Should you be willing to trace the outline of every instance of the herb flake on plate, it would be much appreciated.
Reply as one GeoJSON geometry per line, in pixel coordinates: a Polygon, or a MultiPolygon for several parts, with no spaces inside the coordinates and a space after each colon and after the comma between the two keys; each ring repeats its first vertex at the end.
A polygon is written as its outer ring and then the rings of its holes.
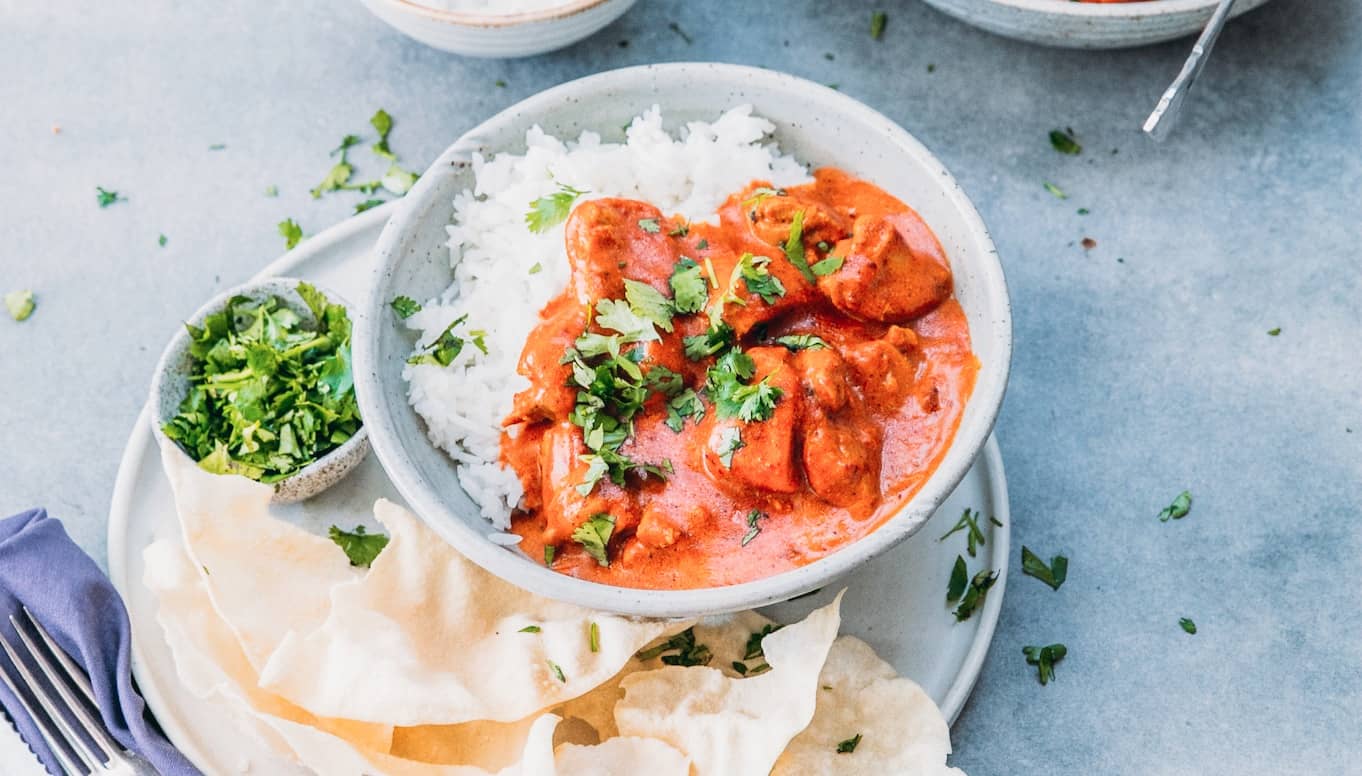
{"type": "Polygon", "coordinates": [[[986,569],[977,573],[971,580],[959,604],[953,613],[957,622],[967,621],[984,601],[988,591],[996,582],[998,578],[998,572],[986,569]]]}
{"type": "Polygon", "coordinates": [[[392,300],[390,304],[396,315],[400,318],[404,320],[421,311],[422,305],[410,297],[403,295],[399,295],[392,300]]]}
{"type": "Polygon", "coordinates": [[[558,191],[534,200],[524,218],[526,225],[531,232],[542,233],[566,220],[576,200],[588,192],[560,183],[558,191]]]}
{"type": "Polygon", "coordinates": [[[382,534],[368,534],[365,525],[359,525],[349,533],[332,524],[328,532],[328,537],[344,551],[352,566],[369,567],[389,542],[389,536],[382,534]]]}
{"type": "Polygon", "coordinates": [[[969,577],[966,563],[963,556],[957,555],[949,580],[946,600],[947,604],[953,604],[960,600],[968,585],[969,577]]]}
{"type": "Polygon", "coordinates": [[[836,752],[840,754],[848,754],[853,753],[863,738],[861,733],[857,733],[852,737],[837,743],[836,752]]]}
{"type": "MultiPolygon", "coordinates": [[[[967,551],[970,557],[976,557],[978,547],[985,544],[985,536],[978,524],[979,512],[966,508],[957,524],[944,535],[940,537],[938,541],[943,541],[952,535],[962,530],[966,531],[967,545],[967,551]]],[[[989,518],[996,524],[996,520],[989,518]]]]}

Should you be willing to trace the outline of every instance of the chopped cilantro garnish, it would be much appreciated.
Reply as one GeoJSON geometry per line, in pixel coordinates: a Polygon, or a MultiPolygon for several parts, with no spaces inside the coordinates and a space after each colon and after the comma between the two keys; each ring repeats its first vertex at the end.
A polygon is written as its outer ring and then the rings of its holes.
{"type": "Polygon", "coordinates": [[[517,632],[522,633],[536,633],[536,634],[541,632],[541,627],[536,625],[529,625],[522,628],[517,632]]]}
{"type": "Polygon", "coordinates": [[[660,225],[658,219],[654,218],[650,218],[646,219],[641,219],[637,222],[639,226],[645,233],[656,234],[660,232],[660,225]]]}
{"type": "Polygon", "coordinates": [[[241,296],[230,299],[222,310],[205,317],[201,326],[190,326],[190,391],[163,430],[206,470],[221,474],[240,474],[269,484],[285,478],[346,442],[362,425],[354,392],[350,347],[351,325],[344,307],[329,300],[312,286],[301,282],[296,289],[313,316],[310,322],[276,296],[258,302],[241,296]]]}
{"type": "Polygon", "coordinates": [[[878,40],[882,37],[887,21],[887,14],[882,11],[878,11],[872,14],[870,32],[872,39],[878,40]]]}
{"type": "Polygon", "coordinates": [[[848,754],[853,753],[863,738],[861,733],[858,733],[851,738],[838,742],[836,750],[838,754],[848,754]]]}
{"type": "Polygon", "coordinates": [[[456,319],[447,326],[438,337],[419,351],[408,358],[407,363],[413,365],[433,365],[444,367],[448,367],[461,352],[466,340],[454,333],[454,329],[466,321],[466,314],[456,319]]]}
{"type": "Polygon", "coordinates": [[[377,206],[384,204],[385,200],[374,198],[376,199],[368,199],[355,205],[354,212],[356,214],[362,213],[377,206]]]}
{"type": "Polygon", "coordinates": [[[1057,151],[1064,154],[1073,155],[1077,155],[1081,153],[1081,147],[1074,138],[1071,129],[1067,130],[1054,129],[1049,133],[1049,137],[1052,147],[1057,151]]]}
{"type": "Polygon", "coordinates": [[[1183,490],[1173,501],[1170,505],[1161,510],[1158,516],[1160,521],[1166,522],[1172,519],[1180,519],[1184,517],[1189,513],[1192,501],[1192,497],[1189,491],[1183,490]]]}
{"type": "Polygon", "coordinates": [[[774,304],[775,300],[785,295],[786,291],[779,278],[769,272],[767,266],[770,262],[769,257],[744,254],[741,258],[735,270],[741,277],[749,293],[760,297],[768,304],[774,304]]]}
{"type": "Polygon", "coordinates": [[[1197,632],[1197,626],[1192,619],[1185,617],[1179,619],[1179,626],[1187,633],[1194,636],[1197,632]]]}
{"type": "Polygon", "coordinates": [[[552,545],[547,545],[544,549],[544,560],[546,567],[551,568],[556,554],[556,547],[552,545]]]}
{"type": "Polygon", "coordinates": [[[560,183],[558,192],[534,200],[525,216],[525,223],[531,232],[541,233],[566,220],[576,199],[587,192],[560,183]]]}
{"type": "Polygon", "coordinates": [[[573,531],[571,538],[582,546],[585,552],[594,559],[601,567],[608,567],[610,563],[608,555],[608,544],[614,531],[615,518],[608,513],[600,513],[591,517],[573,531]]]}
{"type": "Polygon", "coordinates": [[[105,208],[119,201],[126,201],[127,198],[122,196],[116,191],[107,190],[102,187],[96,186],[97,196],[97,201],[100,208],[105,208]]]}
{"type": "Polygon", "coordinates": [[[960,600],[967,587],[969,579],[966,563],[962,555],[957,555],[952,571],[948,585],[946,600],[948,604],[953,604],[960,600]]]}
{"type": "MultiPolygon", "coordinates": [[[[706,250],[710,247],[707,239],[703,238],[696,244],[696,249],[701,251],[706,250]]],[[[717,287],[717,281],[716,284],[717,287]]]]}
{"type": "Polygon", "coordinates": [[[983,602],[988,591],[998,579],[998,572],[986,569],[976,574],[972,579],[954,614],[958,622],[967,620],[983,602]]]}
{"type": "Polygon", "coordinates": [[[675,237],[686,237],[689,233],[689,223],[683,222],[668,232],[668,236],[675,237]]]}
{"type": "Polygon", "coordinates": [[[748,384],[744,382],[754,376],[755,366],[751,357],[739,350],[734,349],[723,354],[707,372],[706,392],[716,409],[717,416],[721,418],[737,418],[745,422],[757,422],[769,419],[774,412],[776,404],[783,397],[783,390],[769,384],[769,376],[755,383],[748,384]]]}
{"type": "Polygon", "coordinates": [[[673,431],[679,433],[683,430],[686,418],[690,418],[697,424],[703,419],[705,412],[704,405],[698,394],[693,389],[687,388],[669,400],[667,406],[668,417],[665,423],[673,431]]]}
{"type": "Polygon", "coordinates": [[[597,623],[593,621],[589,623],[589,629],[588,638],[590,651],[596,653],[600,651],[599,630],[597,623]]]}
{"type": "Polygon", "coordinates": [[[728,346],[733,342],[734,332],[727,324],[720,323],[712,326],[704,333],[683,338],[684,351],[688,359],[695,361],[714,355],[728,346]]]}
{"type": "Polygon", "coordinates": [[[158,242],[158,246],[163,247],[168,243],[168,238],[163,234],[159,234],[157,242],[158,242]]]}
{"type": "Polygon", "coordinates": [[[691,36],[685,32],[677,22],[673,21],[668,23],[669,29],[677,35],[688,45],[692,44],[693,40],[691,36]]]}
{"type": "Polygon", "coordinates": [[[533,275],[538,274],[543,270],[543,266],[541,262],[537,262],[528,269],[528,274],[533,275]]]}
{"type": "Polygon", "coordinates": [[[726,468],[731,468],[733,455],[746,444],[741,437],[741,430],[737,427],[727,427],[720,432],[715,451],[721,464],[726,468]]]}
{"type": "Polygon", "coordinates": [[[764,656],[764,651],[762,645],[765,637],[781,629],[784,625],[767,624],[760,630],[751,633],[746,643],[743,660],[753,660],[764,656]]]}
{"type": "Polygon", "coordinates": [[[775,196],[785,197],[788,193],[783,189],[779,189],[768,187],[759,187],[754,189],[750,197],[741,202],[745,208],[749,208],[765,199],[775,196]]]}
{"type": "Polygon", "coordinates": [[[1076,212],[1079,215],[1084,216],[1090,214],[1090,209],[1083,207],[1079,207],[1076,212]]]}
{"type": "Polygon", "coordinates": [[[621,334],[626,342],[643,342],[654,341],[660,338],[654,326],[655,322],[651,319],[639,314],[628,302],[623,300],[601,299],[595,305],[595,322],[602,328],[611,329],[621,334]]]}
{"type": "Polygon", "coordinates": [[[290,250],[297,246],[303,238],[302,228],[290,218],[282,221],[277,225],[278,233],[285,238],[286,245],[286,249],[290,250]]]}
{"type": "Polygon", "coordinates": [[[391,151],[388,144],[388,136],[392,128],[393,122],[391,116],[384,110],[380,108],[368,121],[379,135],[379,140],[371,147],[374,153],[391,161],[396,161],[396,157],[391,151]]]}
{"type": "Polygon", "coordinates": [[[383,534],[368,534],[364,525],[356,526],[353,532],[346,532],[332,524],[328,533],[330,539],[342,549],[352,566],[369,567],[389,542],[389,537],[383,534]]]}
{"type": "Polygon", "coordinates": [[[962,530],[967,530],[967,551],[971,558],[976,556],[977,547],[985,544],[985,536],[977,523],[979,515],[978,511],[972,512],[968,508],[963,511],[962,516],[955,526],[937,541],[943,541],[950,536],[962,530]]]}
{"type": "Polygon", "coordinates": [[[1036,578],[1048,585],[1054,590],[1058,590],[1066,579],[1068,559],[1062,555],[1055,555],[1048,566],[1027,547],[1023,545],[1022,552],[1022,565],[1023,573],[1036,578]]]}
{"type": "Polygon", "coordinates": [[[1267,335],[1275,337],[1281,334],[1282,330],[1280,327],[1276,327],[1267,331],[1267,335]]]}
{"type": "Polygon", "coordinates": [[[829,256],[811,265],[810,269],[815,276],[824,276],[835,272],[843,266],[845,258],[840,256],[829,256]]]}
{"type": "Polygon", "coordinates": [[[382,187],[393,194],[400,196],[410,190],[418,178],[416,173],[406,170],[395,163],[392,163],[379,181],[382,187]]]}
{"type": "Polygon", "coordinates": [[[30,290],[20,290],[6,293],[4,297],[4,303],[11,317],[17,322],[21,322],[30,317],[36,306],[34,293],[30,290]]]}
{"type": "Polygon", "coordinates": [[[548,664],[554,676],[562,683],[566,683],[567,680],[561,667],[556,663],[552,661],[547,661],[548,664]]]}
{"type": "Polygon", "coordinates": [[[783,247],[784,253],[788,261],[797,268],[807,281],[812,285],[816,279],[805,257],[805,247],[803,241],[803,229],[804,211],[800,210],[794,214],[788,238],[783,247]]]}
{"type": "Polygon", "coordinates": [[[644,661],[660,658],[665,665],[689,667],[707,665],[713,657],[707,645],[696,642],[693,627],[688,629],[669,638],[664,642],[638,652],[635,658],[644,661]]]}
{"type": "Polygon", "coordinates": [[[650,322],[668,333],[673,330],[672,321],[673,310],[671,301],[649,284],[630,279],[624,279],[626,299],[634,314],[650,322]]]}
{"type": "Polygon", "coordinates": [[[273,184],[266,187],[264,191],[265,195],[269,197],[277,197],[279,193],[278,186],[273,184]]]}
{"type": "Polygon", "coordinates": [[[760,520],[768,516],[759,510],[753,509],[746,515],[746,522],[748,529],[741,540],[741,546],[746,546],[760,534],[761,530],[759,523],[760,520]]]}
{"type": "Polygon", "coordinates": [[[1064,191],[1054,184],[1046,180],[1043,185],[1046,190],[1054,196],[1060,199],[1067,199],[1068,195],[1064,191]]]}
{"type": "Polygon", "coordinates": [[[1040,684],[1045,685],[1054,678],[1054,664],[1066,656],[1067,650],[1064,644],[1052,644],[1044,647],[1036,646],[1024,646],[1023,650],[1027,664],[1037,666],[1040,684]]]}
{"type": "Polygon", "coordinates": [[[332,167],[320,183],[309,192],[314,199],[321,197],[323,193],[342,189],[349,181],[354,171],[354,167],[348,162],[348,149],[361,142],[360,138],[354,135],[346,135],[339,146],[330,153],[334,155],[339,153],[339,159],[332,167]]]}
{"type": "Polygon", "coordinates": [[[421,311],[422,305],[410,297],[403,295],[399,295],[392,300],[390,304],[392,308],[399,318],[404,320],[421,311]]]}
{"type": "Polygon", "coordinates": [[[674,297],[673,305],[677,313],[688,314],[700,312],[708,302],[708,288],[700,266],[690,258],[682,257],[675,266],[668,281],[674,297]]]}
{"type": "Polygon", "coordinates": [[[798,334],[777,337],[774,341],[793,352],[809,349],[824,349],[828,347],[828,343],[818,336],[810,334],[798,334]]]}
{"type": "Polygon", "coordinates": [[[208,150],[213,151],[218,151],[225,150],[227,146],[223,143],[217,143],[215,144],[211,144],[208,148],[208,150]]]}

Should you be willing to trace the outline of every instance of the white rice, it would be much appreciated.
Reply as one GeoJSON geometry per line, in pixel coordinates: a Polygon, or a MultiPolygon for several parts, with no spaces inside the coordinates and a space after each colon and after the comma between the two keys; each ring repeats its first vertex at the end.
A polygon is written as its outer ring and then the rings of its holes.
{"type": "Polygon", "coordinates": [[[624,144],[606,144],[592,131],[566,143],[534,127],[527,134],[527,151],[522,156],[508,153],[473,160],[476,187],[455,197],[455,223],[448,228],[454,282],[440,297],[429,301],[407,324],[420,333],[418,348],[435,339],[456,317],[467,314],[468,322],[455,331],[466,337],[470,330],[486,330],[486,356],[469,343],[450,366],[406,366],[410,402],[427,423],[429,437],[458,463],[461,485],[496,527],[508,528],[510,512],[524,494],[516,474],[498,462],[503,419],[512,409],[514,395],[529,385],[516,371],[519,357],[544,305],[566,287],[569,275],[562,224],[536,235],[526,227],[524,217],[532,202],[565,184],[590,193],[583,198],[624,197],[648,201],[667,214],[678,214],[694,221],[711,220],[727,195],[760,178],[785,187],[809,180],[806,169],[766,139],[775,127],[743,106],[730,110],[713,123],[691,122],[676,138],[665,132],[657,106],[632,121],[624,144]]]}

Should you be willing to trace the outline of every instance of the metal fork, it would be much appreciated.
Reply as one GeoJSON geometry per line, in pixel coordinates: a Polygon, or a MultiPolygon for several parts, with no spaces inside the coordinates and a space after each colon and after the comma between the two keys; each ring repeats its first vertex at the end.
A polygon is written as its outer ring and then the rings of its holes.
{"type": "Polygon", "coordinates": [[[0,634],[0,645],[19,676],[17,682],[0,666],[0,680],[20,702],[67,776],[158,776],[156,770],[144,759],[123,749],[109,734],[92,709],[97,708],[92,687],[86,675],[60,647],[25,606],[23,617],[47,648],[42,650],[15,615],[9,618],[22,643],[22,652],[30,658],[46,679],[46,686],[36,678],[20,655],[20,651],[0,634]],[[35,700],[45,714],[39,715],[29,699],[35,700]],[[76,696],[77,691],[84,696],[84,700],[76,696]]]}

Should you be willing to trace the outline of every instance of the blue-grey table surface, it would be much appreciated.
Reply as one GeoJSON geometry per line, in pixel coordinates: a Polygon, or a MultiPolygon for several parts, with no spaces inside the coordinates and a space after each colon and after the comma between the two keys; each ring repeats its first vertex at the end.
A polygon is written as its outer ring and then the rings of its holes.
{"type": "Polygon", "coordinates": [[[1069,581],[1057,592],[1021,574],[1015,557],[1000,625],[976,691],[953,730],[954,762],[973,774],[1357,773],[1362,740],[1362,527],[1362,5],[1353,0],[1277,0],[1229,25],[1173,139],[1158,146],[1137,130],[1192,41],[1114,52],[1057,51],[1002,39],[963,25],[914,0],[756,2],[643,0],[617,23],[569,50],[519,61],[477,61],[440,53],[398,35],[353,1],[60,3],[0,0],[0,146],[8,173],[0,187],[0,291],[33,288],[39,307],[22,325],[0,316],[0,515],[43,504],[103,563],[108,504],[121,451],[141,406],[158,351],[179,321],[212,294],[247,277],[284,249],[275,223],[290,216],[312,234],[347,217],[357,197],[310,198],[308,191],[331,165],[326,153],[382,106],[396,118],[393,147],[418,170],[462,132],[503,107],[556,83],[619,66],[684,59],[757,64],[833,84],[898,121],[942,158],[974,200],[997,241],[1013,298],[1016,342],[1011,385],[998,428],[1010,483],[1014,545],[1071,558],[1069,581]],[[1069,646],[1054,683],[1040,687],[1021,646],[1057,642],[1069,646]],[[1161,524],[1155,514],[1184,488],[1196,499],[1188,518],[1161,524]],[[1055,153],[1046,133],[1071,126],[1084,148],[1078,157],[1055,153]],[[889,13],[882,40],[870,39],[868,19],[877,8],[889,13]],[[118,190],[128,201],[99,209],[94,187],[118,190]],[[1197,622],[1196,636],[1178,628],[1182,616],[1197,622]]]}

